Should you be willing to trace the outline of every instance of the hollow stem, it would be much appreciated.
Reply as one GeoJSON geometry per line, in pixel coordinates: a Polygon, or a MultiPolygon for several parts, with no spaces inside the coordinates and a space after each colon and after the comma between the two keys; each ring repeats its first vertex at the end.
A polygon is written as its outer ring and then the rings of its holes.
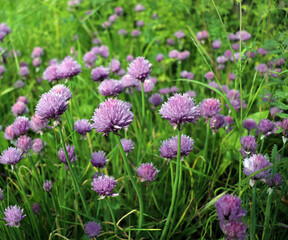
{"type": "Polygon", "coordinates": [[[117,227],[114,213],[111,207],[110,201],[106,198],[106,202],[110,212],[112,219],[114,225],[115,233],[117,233],[117,229],[119,229],[117,227]]]}
{"type": "Polygon", "coordinates": [[[144,85],[143,84],[145,83],[141,82],[141,90],[142,104],[142,121],[144,121],[145,111],[145,98],[144,89],[144,85]]]}

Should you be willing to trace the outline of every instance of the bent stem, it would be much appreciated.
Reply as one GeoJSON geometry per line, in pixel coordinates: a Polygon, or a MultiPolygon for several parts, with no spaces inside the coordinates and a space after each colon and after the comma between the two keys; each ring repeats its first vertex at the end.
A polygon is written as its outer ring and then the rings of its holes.
{"type": "Polygon", "coordinates": [[[143,224],[143,209],[144,211],[143,199],[139,189],[133,177],[126,155],[120,140],[120,135],[119,137],[116,133],[115,136],[115,137],[117,144],[119,147],[122,157],[126,171],[128,174],[130,180],[135,190],[138,197],[139,202],[139,206],[140,210],[138,224],[139,229],[138,234],[139,234],[143,224]]]}
{"type": "Polygon", "coordinates": [[[88,215],[89,213],[85,200],[84,200],[82,192],[80,188],[74,172],[68,155],[64,140],[64,138],[60,124],[59,123],[58,128],[59,132],[61,141],[62,147],[64,151],[67,162],[72,178],[77,190],[78,191],[86,213],[88,215]]]}
{"type": "MultiPolygon", "coordinates": [[[[169,227],[170,225],[170,220],[174,209],[177,192],[177,187],[179,179],[180,160],[181,146],[181,136],[180,125],[178,125],[178,141],[177,154],[176,173],[175,180],[173,185],[172,194],[172,198],[170,207],[169,211],[165,224],[164,229],[161,236],[160,240],[166,239],[170,239],[169,238],[165,238],[169,227]]],[[[172,164],[172,163],[173,162],[169,163],[172,164]]]]}

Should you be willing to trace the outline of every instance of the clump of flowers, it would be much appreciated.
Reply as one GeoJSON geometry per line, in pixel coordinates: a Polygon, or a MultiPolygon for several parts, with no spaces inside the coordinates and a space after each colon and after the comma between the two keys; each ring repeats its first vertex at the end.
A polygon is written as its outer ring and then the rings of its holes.
{"type": "Polygon", "coordinates": [[[96,178],[94,178],[91,184],[92,185],[92,189],[100,195],[100,199],[104,199],[106,195],[107,196],[111,196],[114,197],[120,195],[116,193],[112,193],[117,184],[117,181],[113,178],[115,177],[110,177],[106,175],[101,175],[103,176],[99,176],[96,178]]]}
{"type": "Polygon", "coordinates": [[[137,175],[141,178],[141,182],[145,181],[149,182],[154,181],[156,176],[159,171],[159,170],[155,168],[155,166],[151,163],[142,163],[139,168],[136,169],[136,171],[137,175]]]}
{"type": "Polygon", "coordinates": [[[23,216],[23,208],[21,211],[21,208],[16,205],[14,206],[9,206],[4,210],[5,217],[3,219],[8,223],[5,225],[12,227],[18,227],[20,226],[20,222],[26,217],[25,213],[23,216]]]}
{"type": "Polygon", "coordinates": [[[96,222],[91,222],[93,221],[86,223],[85,226],[85,232],[88,236],[90,238],[95,238],[100,234],[101,230],[101,228],[102,228],[100,224],[96,222]]]}

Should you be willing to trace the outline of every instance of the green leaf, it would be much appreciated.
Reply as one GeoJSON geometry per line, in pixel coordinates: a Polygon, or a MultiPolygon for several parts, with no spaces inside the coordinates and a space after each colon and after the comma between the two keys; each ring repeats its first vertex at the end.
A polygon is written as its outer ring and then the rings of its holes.
{"type": "Polygon", "coordinates": [[[258,112],[250,115],[246,118],[249,118],[254,119],[258,124],[260,120],[265,119],[267,118],[269,114],[269,110],[266,111],[258,112]]]}

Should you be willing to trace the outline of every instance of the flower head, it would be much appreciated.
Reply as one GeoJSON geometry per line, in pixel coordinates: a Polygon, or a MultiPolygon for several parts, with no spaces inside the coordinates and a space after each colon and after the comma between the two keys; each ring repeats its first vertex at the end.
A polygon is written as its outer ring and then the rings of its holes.
{"type": "Polygon", "coordinates": [[[258,129],[261,133],[262,132],[263,135],[269,135],[272,131],[275,126],[275,124],[269,120],[267,119],[262,119],[264,120],[260,120],[258,125],[258,129]]]}
{"type": "Polygon", "coordinates": [[[35,47],[32,52],[31,57],[33,58],[37,58],[41,57],[44,53],[44,52],[43,48],[39,47],[35,47]]]}
{"type": "Polygon", "coordinates": [[[85,232],[88,236],[90,238],[95,238],[100,234],[101,230],[101,228],[102,228],[100,224],[96,222],[91,222],[93,221],[86,223],[85,226],[85,232]]]}
{"type": "Polygon", "coordinates": [[[105,135],[109,135],[110,132],[117,132],[121,129],[125,127],[128,127],[132,122],[134,118],[134,114],[130,111],[130,107],[124,102],[120,100],[110,98],[104,102],[100,103],[98,108],[96,109],[92,118],[93,123],[91,127],[96,128],[96,131],[104,133],[105,135]]]}
{"type": "Polygon", "coordinates": [[[121,139],[121,143],[123,147],[125,153],[131,152],[134,148],[134,142],[132,140],[128,139],[121,139]]]}
{"type": "Polygon", "coordinates": [[[213,41],[212,46],[214,49],[219,49],[221,46],[221,41],[218,39],[217,39],[213,41]]]}
{"type": "Polygon", "coordinates": [[[41,139],[42,138],[37,138],[33,140],[32,144],[32,148],[33,152],[37,154],[38,153],[42,151],[43,149],[43,143],[41,139]]]}
{"type": "Polygon", "coordinates": [[[77,120],[74,124],[74,130],[82,135],[84,135],[92,130],[91,125],[92,124],[90,124],[88,119],[80,119],[82,120],[77,120]]]}
{"type": "Polygon", "coordinates": [[[123,92],[124,88],[124,87],[121,82],[122,81],[111,79],[107,80],[105,80],[101,82],[98,88],[99,91],[101,95],[106,96],[116,96],[122,92],[123,92]]]}
{"type": "Polygon", "coordinates": [[[13,140],[15,138],[15,134],[12,128],[12,125],[8,126],[5,128],[4,137],[6,140],[13,140]]]}
{"type": "Polygon", "coordinates": [[[163,104],[162,104],[161,108],[159,112],[162,116],[162,118],[166,119],[170,120],[169,121],[172,125],[181,124],[188,122],[193,123],[198,119],[199,115],[199,107],[195,105],[194,99],[190,97],[186,94],[174,94],[173,96],[168,99],[168,101],[163,104]]]}
{"type": "Polygon", "coordinates": [[[181,39],[185,37],[185,33],[181,30],[177,31],[174,35],[177,39],[181,39]]]}
{"type": "MultiPolygon", "coordinates": [[[[152,92],[153,90],[155,85],[150,79],[146,79],[143,83],[143,89],[145,93],[152,92]]],[[[138,91],[142,91],[141,83],[138,80],[138,83],[136,87],[138,91]]]]}
{"type": "Polygon", "coordinates": [[[139,80],[143,82],[149,75],[151,71],[152,64],[147,60],[143,57],[138,57],[132,62],[131,62],[127,70],[130,75],[134,78],[139,80]]]}
{"type": "Polygon", "coordinates": [[[104,198],[106,196],[116,196],[119,194],[112,193],[117,184],[117,181],[113,178],[115,177],[110,177],[106,175],[103,175],[101,176],[96,177],[98,178],[94,178],[91,184],[92,186],[92,190],[96,191],[101,197],[102,198],[104,198]]]}
{"type": "Polygon", "coordinates": [[[4,210],[5,217],[3,219],[8,223],[5,225],[12,227],[19,227],[20,225],[21,220],[22,220],[26,217],[25,213],[23,216],[23,208],[21,211],[21,208],[16,205],[14,206],[9,206],[4,210]]]}
{"type": "Polygon", "coordinates": [[[91,154],[91,162],[94,167],[100,168],[104,168],[106,164],[106,163],[108,160],[105,155],[105,152],[103,151],[97,151],[99,152],[95,152],[91,154]]]}
{"type": "Polygon", "coordinates": [[[50,82],[61,79],[61,78],[57,71],[58,67],[58,65],[57,64],[53,64],[49,66],[45,69],[45,70],[43,74],[43,79],[44,79],[50,82]]]}
{"type": "Polygon", "coordinates": [[[225,127],[226,125],[225,117],[223,115],[219,114],[218,114],[211,117],[210,122],[210,128],[213,129],[214,132],[217,132],[219,128],[225,127]]]}
{"type": "Polygon", "coordinates": [[[25,114],[28,112],[28,109],[26,105],[24,105],[26,104],[20,101],[17,101],[12,107],[11,109],[14,116],[17,116],[25,114]]]}
{"type": "Polygon", "coordinates": [[[52,93],[62,95],[66,101],[68,101],[72,98],[72,94],[69,88],[62,84],[59,84],[55,85],[55,86],[51,88],[49,92],[52,93]]]}
{"type": "Polygon", "coordinates": [[[249,131],[257,128],[257,124],[255,120],[251,119],[246,119],[243,123],[243,127],[247,129],[249,131]]]}
{"type": "MultiPolygon", "coordinates": [[[[246,176],[248,176],[267,167],[272,165],[264,155],[260,154],[255,154],[248,158],[245,158],[243,162],[243,167],[244,165],[243,172],[244,172],[246,176]]],[[[252,177],[254,179],[261,179],[265,178],[269,175],[270,169],[268,169],[259,173],[252,177]]]]}
{"type": "Polygon", "coordinates": [[[152,94],[150,98],[148,100],[152,105],[156,107],[157,106],[162,104],[163,100],[163,99],[160,94],[156,93],[154,94],[152,94]]]}
{"type": "Polygon", "coordinates": [[[30,72],[28,67],[26,66],[20,66],[19,72],[19,76],[20,75],[23,77],[27,77],[25,76],[29,75],[30,72]]]}
{"type": "Polygon", "coordinates": [[[41,97],[37,104],[35,114],[36,114],[43,120],[55,119],[66,111],[69,103],[63,95],[58,94],[50,92],[41,95],[41,97]]]}
{"type": "Polygon", "coordinates": [[[29,151],[32,147],[32,139],[29,137],[25,135],[20,136],[17,140],[17,142],[16,146],[25,153],[29,151]]]}
{"type": "Polygon", "coordinates": [[[49,192],[51,191],[53,186],[51,181],[50,180],[46,180],[43,184],[43,187],[44,191],[49,192]]]}
{"type": "Polygon", "coordinates": [[[203,76],[208,80],[213,80],[214,79],[214,75],[213,72],[210,71],[208,72],[203,76]]]}
{"type": "MultiPolygon", "coordinates": [[[[178,136],[173,136],[175,137],[170,138],[167,140],[163,141],[161,147],[159,148],[160,154],[163,158],[170,159],[176,158],[177,157],[178,147],[178,136]]],[[[188,156],[191,151],[192,151],[194,143],[194,140],[190,137],[182,134],[181,137],[181,147],[180,154],[183,158],[183,156],[188,156]]]]}
{"type": "MultiPolygon", "coordinates": [[[[74,146],[66,145],[66,149],[67,151],[68,157],[71,163],[75,162],[77,158],[77,156],[75,154],[75,148],[74,146]]],[[[63,148],[61,148],[58,152],[58,156],[61,162],[65,163],[66,164],[67,164],[67,160],[63,148]]]]}
{"type": "Polygon", "coordinates": [[[48,124],[48,120],[46,119],[42,120],[39,115],[35,114],[35,115],[31,117],[30,124],[31,128],[34,132],[39,133],[44,129],[46,128],[48,124]]]}
{"type": "Polygon", "coordinates": [[[221,110],[221,104],[219,100],[220,99],[211,98],[207,98],[209,99],[205,99],[199,104],[200,112],[201,116],[205,118],[210,118],[214,116],[220,112],[221,110]]]}
{"type": "Polygon", "coordinates": [[[137,174],[141,179],[142,183],[144,181],[154,181],[157,174],[159,172],[152,163],[142,163],[139,168],[136,169],[137,174]]]}
{"type": "Polygon", "coordinates": [[[16,136],[23,135],[27,132],[29,131],[30,127],[30,123],[28,118],[26,117],[17,117],[14,121],[12,125],[12,129],[15,135],[16,136]]]}
{"type": "Polygon", "coordinates": [[[156,61],[160,62],[164,59],[164,55],[162,54],[157,54],[156,59],[156,61]]]}
{"type": "Polygon", "coordinates": [[[39,213],[41,209],[40,206],[40,204],[39,203],[35,203],[33,204],[32,205],[32,209],[35,215],[39,213]]]}
{"type": "Polygon", "coordinates": [[[3,189],[0,188],[0,201],[3,201],[4,197],[3,189]]]}
{"type": "Polygon", "coordinates": [[[102,66],[99,66],[92,70],[91,74],[92,76],[91,78],[95,81],[102,81],[107,78],[109,77],[109,69],[102,66]]]}
{"type": "Polygon", "coordinates": [[[243,157],[245,158],[247,155],[248,154],[255,154],[256,152],[257,144],[256,140],[254,136],[249,135],[245,137],[241,137],[241,143],[242,147],[240,151],[243,157]]]}
{"type": "Polygon", "coordinates": [[[132,75],[127,74],[125,75],[121,78],[121,82],[124,88],[126,88],[133,87],[138,85],[139,81],[131,76],[132,75]]]}
{"type": "Polygon", "coordinates": [[[77,75],[82,71],[81,68],[81,67],[72,57],[68,56],[67,56],[58,67],[57,72],[58,76],[61,78],[70,78],[77,75]]]}
{"type": "Polygon", "coordinates": [[[221,221],[220,223],[220,227],[225,236],[227,240],[229,239],[230,240],[235,239],[244,240],[246,239],[248,235],[246,232],[248,226],[246,225],[242,222],[233,220],[234,221],[221,221]]]}

